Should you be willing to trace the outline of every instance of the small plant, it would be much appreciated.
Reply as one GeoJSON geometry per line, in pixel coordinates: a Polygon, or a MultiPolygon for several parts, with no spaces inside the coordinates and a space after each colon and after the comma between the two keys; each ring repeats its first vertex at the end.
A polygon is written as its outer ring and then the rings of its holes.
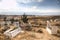
{"type": "Polygon", "coordinates": [[[13,17],[11,20],[10,18],[11,23],[15,22],[14,21],[13,17]]]}
{"type": "Polygon", "coordinates": [[[32,27],[28,25],[27,24],[26,29],[27,31],[31,31],[32,29],[32,27]]]}
{"type": "Polygon", "coordinates": [[[35,34],[33,32],[30,36],[34,38],[36,38],[35,34]]]}
{"type": "Polygon", "coordinates": [[[43,31],[41,29],[37,31],[39,33],[43,33],[43,31]]]}
{"type": "Polygon", "coordinates": [[[4,17],[4,21],[6,21],[6,17],[4,17]]]}
{"type": "Polygon", "coordinates": [[[24,23],[28,23],[27,15],[24,14],[22,18],[22,20],[24,23]]]}

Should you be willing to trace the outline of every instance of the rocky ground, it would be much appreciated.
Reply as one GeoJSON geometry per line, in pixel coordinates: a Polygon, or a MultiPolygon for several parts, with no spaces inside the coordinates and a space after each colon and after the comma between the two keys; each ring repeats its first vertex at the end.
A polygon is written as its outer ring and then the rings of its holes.
{"type": "Polygon", "coordinates": [[[49,34],[46,30],[46,28],[40,27],[32,27],[32,30],[28,31],[29,30],[23,30],[24,32],[23,33],[19,33],[18,35],[13,38],[9,38],[9,37],[1,33],[0,34],[0,40],[60,40],[60,36],[59,38],[58,36],[49,34]]]}
{"type": "Polygon", "coordinates": [[[10,40],[60,40],[60,37],[49,34],[46,30],[47,29],[41,28],[43,32],[39,33],[41,32],[38,32],[29,31],[25,31],[25,33],[21,34],[22,33],[19,34],[15,37],[10,40]]]}
{"type": "MultiPolygon", "coordinates": [[[[60,40],[60,37],[54,35],[52,35],[47,32],[46,29],[44,28],[45,26],[41,26],[42,25],[44,24],[44,21],[42,21],[42,24],[39,24],[40,26],[39,27],[34,27],[32,25],[33,28],[32,31],[27,31],[27,30],[24,30],[24,33],[20,33],[15,37],[14,38],[10,38],[5,35],[4,34],[0,33],[0,40],[60,40]]],[[[47,20],[46,17],[41,18],[42,19],[44,20],[44,19],[47,20]]],[[[53,17],[51,19],[56,18],[56,17],[53,17]]],[[[58,24],[60,24],[60,22],[59,23],[57,22],[58,24]]],[[[40,20],[38,22],[40,23],[40,20]]],[[[35,19],[33,21],[35,20],[35,19]]],[[[60,17],[60,16],[59,16],[60,17]]],[[[58,17],[57,17],[58,18],[58,17]]],[[[40,18],[39,19],[40,19],[40,18]]],[[[49,18],[48,18],[49,19],[49,18]]],[[[31,20],[31,19],[30,19],[31,20]]],[[[30,22],[30,21],[29,21],[30,22]]],[[[46,24],[46,23],[45,24],[46,24]]],[[[1,29],[0,30],[1,30],[1,29]]]]}

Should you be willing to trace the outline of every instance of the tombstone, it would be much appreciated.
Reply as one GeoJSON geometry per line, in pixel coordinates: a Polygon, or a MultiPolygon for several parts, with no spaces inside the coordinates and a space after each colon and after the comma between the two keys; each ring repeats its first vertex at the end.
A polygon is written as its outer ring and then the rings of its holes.
{"type": "Polygon", "coordinates": [[[19,27],[19,22],[14,22],[13,24],[17,27],[19,27]]]}
{"type": "Polygon", "coordinates": [[[4,32],[5,35],[13,38],[14,37],[19,34],[22,30],[19,28],[16,29],[12,30],[14,29],[10,29],[4,32]]]}
{"type": "Polygon", "coordinates": [[[57,34],[58,27],[56,26],[52,26],[50,22],[48,21],[47,20],[47,25],[46,30],[47,30],[49,34],[57,34]]]}
{"type": "Polygon", "coordinates": [[[19,26],[19,22],[14,22],[13,25],[14,23],[15,27],[14,29],[10,29],[4,32],[4,34],[8,36],[13,38],[14,37],[20,33],[22,31],[20,27],[19,26]]]}

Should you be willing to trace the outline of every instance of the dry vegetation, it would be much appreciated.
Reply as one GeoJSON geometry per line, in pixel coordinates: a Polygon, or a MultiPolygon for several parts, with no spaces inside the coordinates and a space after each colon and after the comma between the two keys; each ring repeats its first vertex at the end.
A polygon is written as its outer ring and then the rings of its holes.
{"type": "MultiPolygon", "coordinates": [[[[32,29],[28,31],[28,29],[30,29],[29,27],[26,31],[24,28],[24,33],[19,33],[16,37],[12,38],[7,37],[7,36],[2,33],[0,33],[0,40],[60,40],[60,37],[52,35],[51,35],[47,32],[45,28],[46,26],[46,21],[52,19],[51,23],[52,21],[52,24],[59,25],[60,25],[60,21],[57,21],[57,22],[53,20],[58,19],[60,20],[60,16],[51,16],[45,17],[47,16],[43,17],[38,17],[32,16],[28,16],[29,21],[28,19],[28,21],[32,27],[32,29]],[[54,22],[53,23],[53,21],[54,21],[54,22]]],[[[23,24],[24,26],[28,24],[23,24]]]]}
{"type": "Polygon", "coordinates": [[[11,40],[60,40],[60,38],[59,37],[48,34],[48,32],[46,32],[46,30],[42,28],[41,28],[43,32],[43,33],[36,32],[30,31],[26,31],[25,33],[21,34],[22,33],[19,34],[14,38],[11,40]]]}

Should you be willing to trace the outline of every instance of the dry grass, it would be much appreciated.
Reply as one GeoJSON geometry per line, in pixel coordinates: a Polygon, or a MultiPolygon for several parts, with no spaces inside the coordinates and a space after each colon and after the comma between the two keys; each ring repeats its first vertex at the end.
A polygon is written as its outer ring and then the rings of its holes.
{"type": "MultiPolygon", "coordinates": [[[[29,22],[32,24],[34,24],[32,23],[34,21],[34,22],[38,23],[39,27],[36,26],[36,27],[32,27],[32,31],[25,31],[24,33],[19,33],[16,37],[13,38],[11,38],[11,40],[60,40],[60,37],[54,36],[54,35],[49,34],[44,27],[46,26],[46,21],[48,20],[46,18],[50,18],[50,17],[39,17],[37,18],[38,21],[35,20],[35,19],[30,18],[29,22]],[[37,32],[39,29],[41,29],[43,33],[37,32]],[[34,20],[35,20],[35,21],[34,20]]],[[[9,40],[9,39],[6,39],[6,36],[5,35],[3,35],[2,34],[0,35],[0,40],[9,40]]],[[[59,22],[56,23],[60,24],[59,22]]],[[[51,18],[53,18],[51,17],[51,18]]],[[[31,16],[30,16],[31,17],[31,16]]],[[[37,24],[36,25],[37,25],[37,24]]]]}
{"type": "Polygon", "coordinates": [[[47,30],[43,28],[39,28],[43,30],[43,33],[39,33],[31,31],[25,31],[25,33],[17,35],[14,39],[13,37],[12,40],[60,40],[60,37],[54,36],[55,35],[51,35],[46,31],[47,30]]]}

